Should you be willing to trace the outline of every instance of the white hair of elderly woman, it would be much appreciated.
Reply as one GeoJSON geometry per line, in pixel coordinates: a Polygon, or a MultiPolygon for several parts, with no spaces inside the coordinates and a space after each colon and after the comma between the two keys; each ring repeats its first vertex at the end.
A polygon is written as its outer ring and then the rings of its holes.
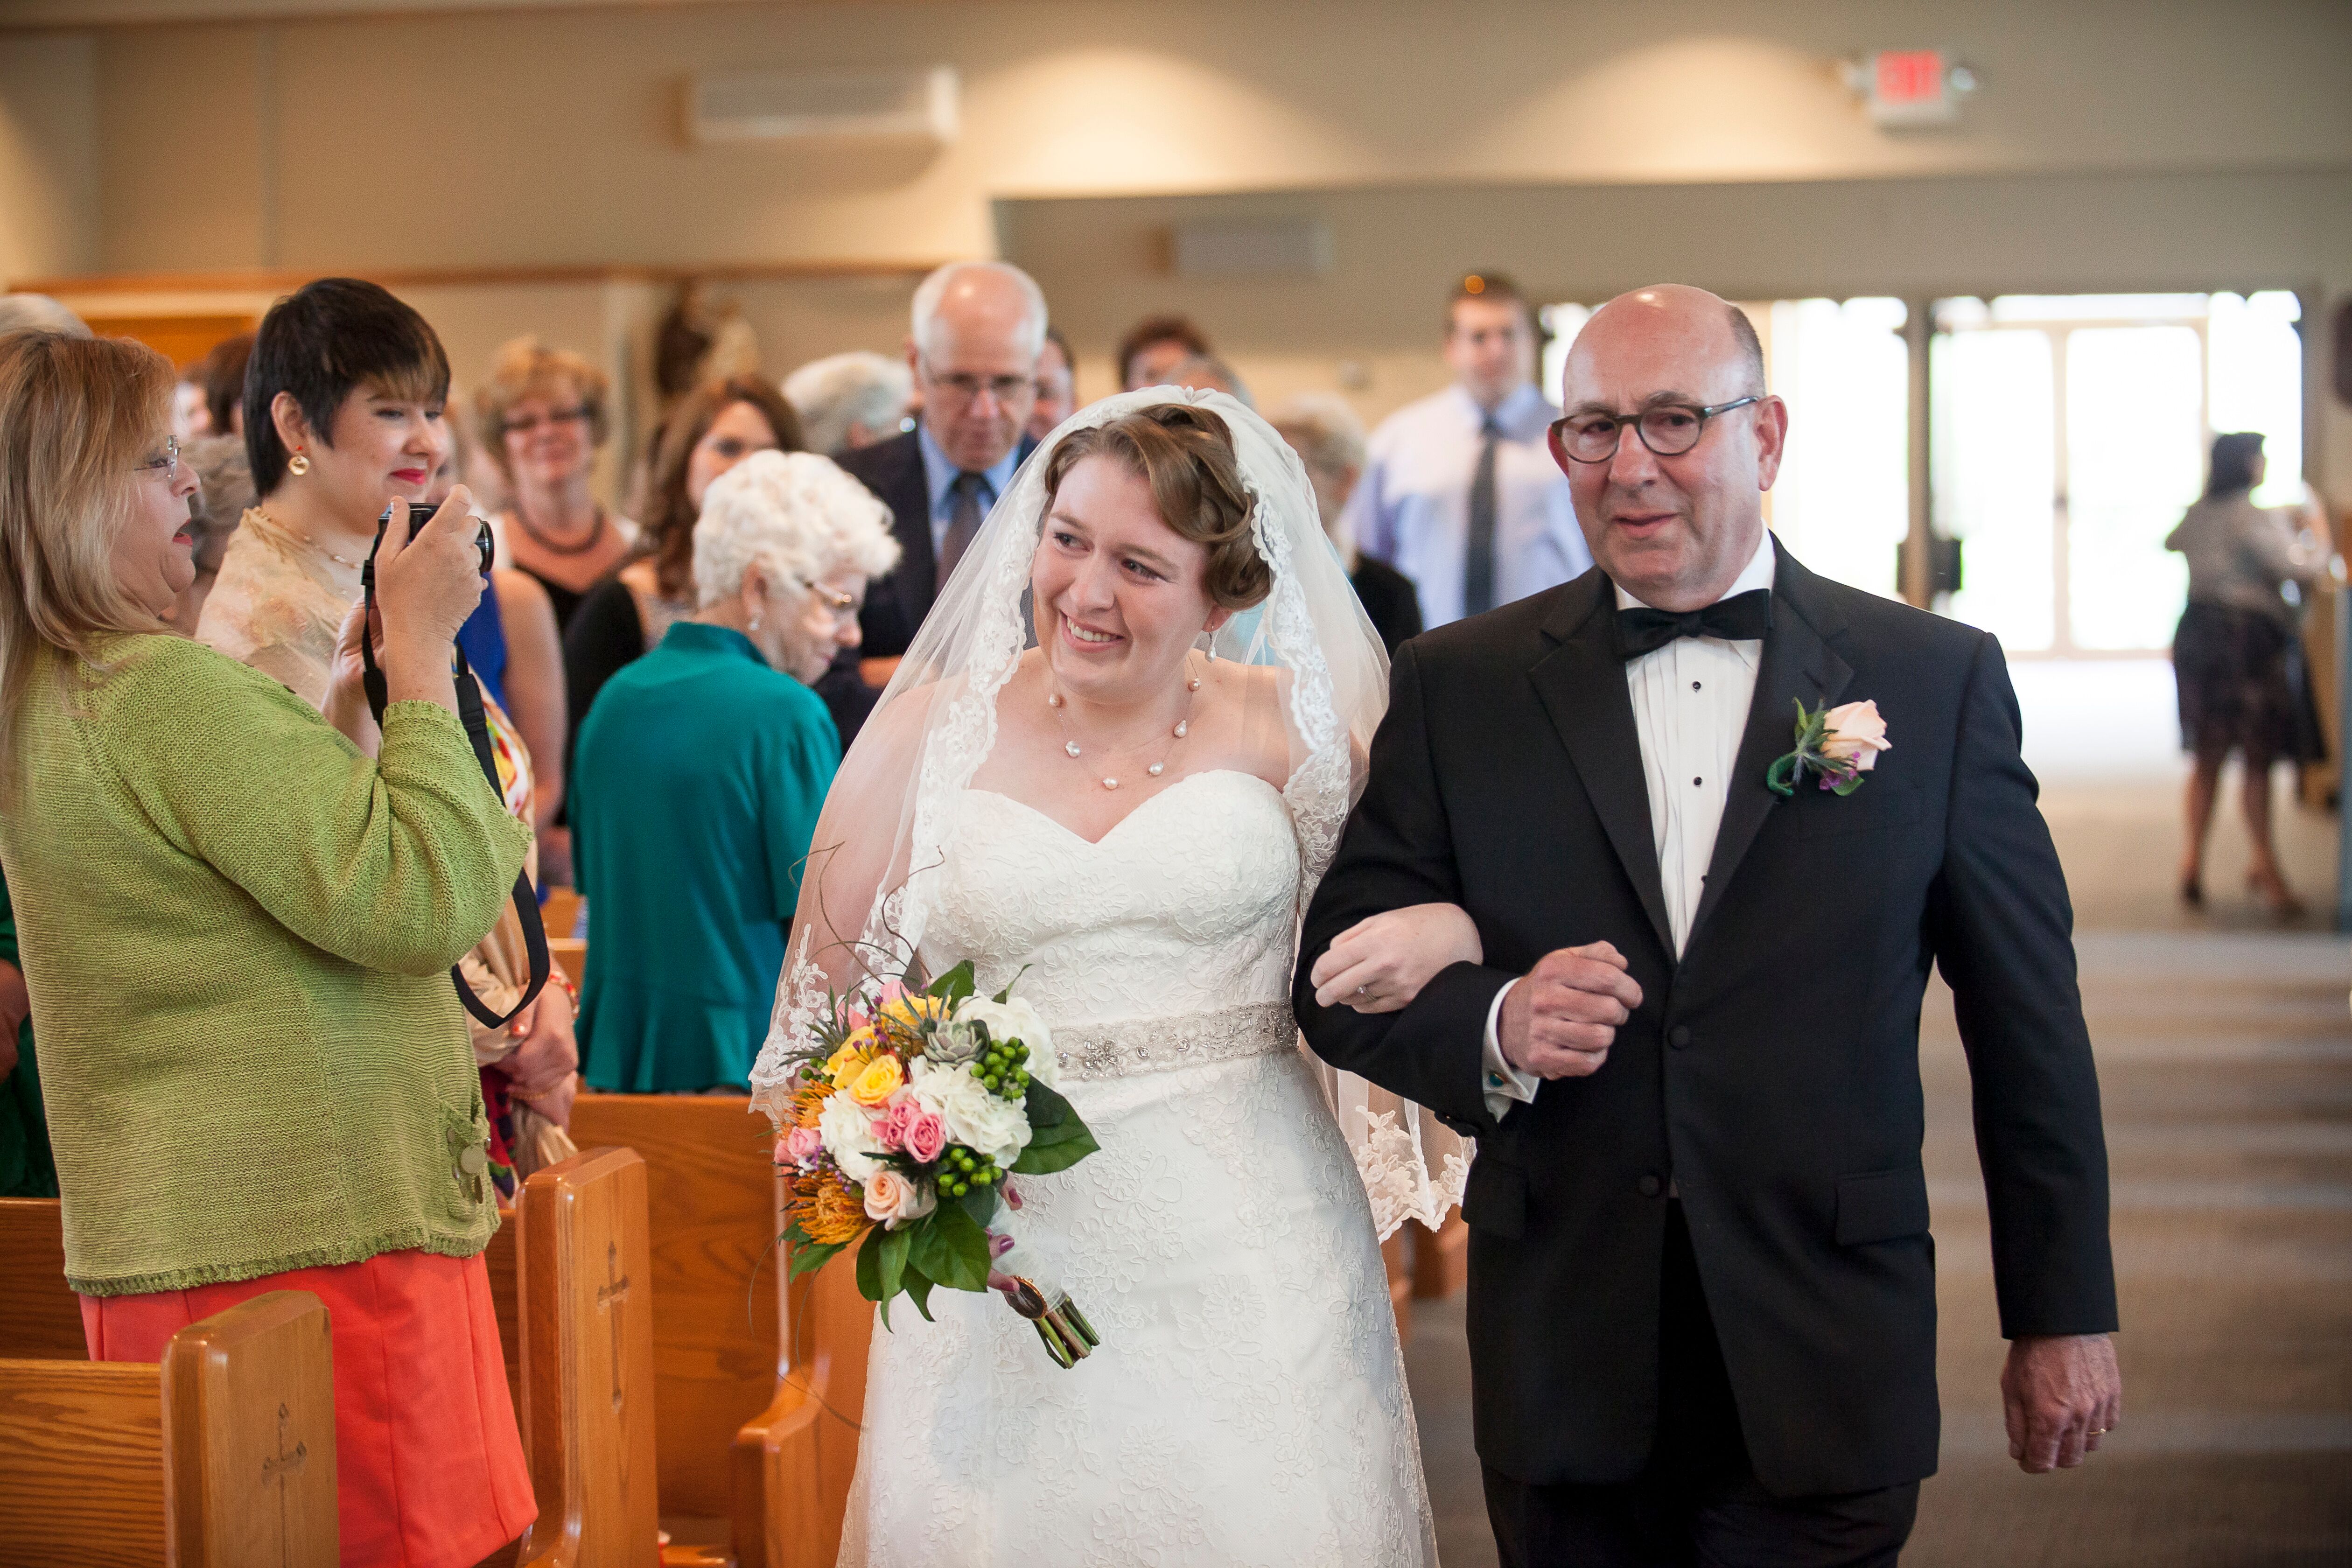
{"type": "Polygon", "coordinates": [[[26,331],[45,331],[70,337],[88,338],[93,335],[89,328],[77,315],[52,298],[42,294],[22,292],[0,294],[0,338],[26,331]]]}
{"type": "Polygon", "coordinates": [[[848,448],[852,426],[861,426],[876,438],[896,433],[912,401],[912,372],[905,363],[868,351],[853,351],[816,359],[797,368],[782,383],[782,391],[800,417],[807,449],[835,457],[848,448]]]}
{"type": "Polygon", "coordinates": [[[788,578],[808,585],[844,571],[876,578],[892,569],[899,554],[888,509],[832,460],[814,453],[765,450],[754,454],[710,483],[693,532],[693,572],[700,607],[707,608],[740,591],[751,567],[759,565],[773,584],[788,578]]]}
{"type": "Polygon", "coordinates": [[[1309,468],[1320,467],[1333,473],[1362,468],[1367,459],[1367,433],[1361,420],[1344,398],[1335,394],[1307,392],[1294,395],[1270,416],[1270,420],[1309,468]]]}
{"type": "Polygon", "coordinates": [[[910,331],[916,348],[928,356],[935,351],[936,317],[950,289],[960,280],[976,274],[991,276],[1017,289],[1025,300],[1026,307],[1016,348],[1032,360],[1042,351],[1048,323],[1047,305],[1041,289],[1025,271],[1009,263],[995,261],[961,261],[945,264],[929,274],[917,289],[912,301],[910,331]]]}

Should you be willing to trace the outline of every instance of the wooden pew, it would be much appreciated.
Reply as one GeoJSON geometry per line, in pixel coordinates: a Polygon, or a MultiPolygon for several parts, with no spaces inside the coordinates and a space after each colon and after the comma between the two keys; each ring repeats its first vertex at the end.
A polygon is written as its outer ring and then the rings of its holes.
{"type": "Polygon", "coordinates": [[[79,1297],[65,1281],[60,1203],[55,1199],[0,1199],[0,1359],[84,1361],[88,1356],[79,1297]]]}
{"type": "Polygon", "coordinates": [[[265,1563],[286,1568],[332,1568],[339,1557],[332,1367],[327,1310],[314,1294],[279,1290],[257,1297],[179,1331],[159,1364],[26,1359],[0,1362],[0,1559],[52,1565],[166,1563],[177,1568],[240,1568],[265,1563]]]}
{"type": "Polygon", "coordinates": [[[766,1118],[751,1114],[748,1098],[719,1096],[630,1096],[582,1093],[575,1101],[570,1130],[579,1145],[626,1146],[644,1157],[648,1205],[659,1492],[664,1515],[722,1533],[736,1514],[731,1455],[736,1434],[773,1402],[783,1373],[772,1131],[766,1118]]]}
{"type": "Polygon", "coordinates": [[[856,1290],[854,1257],[846,1254],[793,1284],[789,1294],[787,1326],[788,1367],[768,1408],[736,1434],[734,1546],[742,1568],[832,1568],[838,1552],[864,1411],[868,1352],[876,1309],[856,1290]]]}
{"type": "Polygon", "coordinates": [[[640,1568],[658,1558],[653,1321],[645,1162],[631,1150],[599,1147],[537,1173],[523,1184],[512,1254],[516,1259],[520,1348],[521,1419],[540,1512],[517,1557],[528,1568],[640,1568]]]}

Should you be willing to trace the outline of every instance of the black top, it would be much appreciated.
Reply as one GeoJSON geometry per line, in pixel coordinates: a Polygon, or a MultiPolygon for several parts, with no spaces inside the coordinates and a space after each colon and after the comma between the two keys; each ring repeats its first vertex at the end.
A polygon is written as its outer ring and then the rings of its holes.
{"type": "Polygon", "coordinates": [[[648,651],[635,595],[615,576],[607,576],[576,599],[576,609],[563,633],[563,658],[568,706],[568,735],[575,737],[603,687],[614,674],[648,651]]]}
{"type": "Polygon", "coordinates": [[[1916,1480],[1937,1468],[1936,1300],[1919,1065],[1920,1005],[1931,966],[1948,979],[1969,1068],[2002,1334],[2098,1334],[2116,1328],[2099,1087],[2079,1000],[2065,881],[2019,748],[2020,716],[2000,644],[1983,632],[1818,578],[1781,551],[1756,689],[1695,923],[1678,960],[1670,937],[1634,712],[1612,626],[1613,586],[1601,571],[1404,644],[1360,798],[1305,919],[1294,1004],[1310,1046],[1326,1059],[1422,1103],[1479,1143],[1466,1185],[1475,1444],[1486,1466],[1529,1485],[1624,1483],[1648,1462],[1658,1416],[1661,1258],[1676,1186],[1757,1479],[1776,1496],[1855,1492],[1916,1480]],[[1643,999],[1592,1075],[1550,1081],[1496,1120],[1484,1101],[1482,1045],[1490,1004],[1548,952],[1603,939],[1625,956],[1643,999]],[[1433,900],[1461,904],[1477,924],[1485,958],[1443,970],[1400,1013],[1318,1008],[1309,971],[1335,937],[1370,914],[1433,900]],[[1786,799],[1767,789],[1768,768],[1792,746],[1797,707],[1874,700],[1894,746],[1848,798],[1805,784],[1786,799]]]}
{"type": "Polygon", "coordinates": [[[1392,566],[1371,556],[1360,554],[1350,582],[1370,620],[1392,658],[1402,641],[1423,632],[1423,622],[1413,582],[1392,566]]]}
{"type": "Polygon", "coordinates": [[[572,619],[590,590],[575,590],[551,580],[527,567],[520,567],[545,589],[551,602],[560,634],[567,631],[572,619]]]}

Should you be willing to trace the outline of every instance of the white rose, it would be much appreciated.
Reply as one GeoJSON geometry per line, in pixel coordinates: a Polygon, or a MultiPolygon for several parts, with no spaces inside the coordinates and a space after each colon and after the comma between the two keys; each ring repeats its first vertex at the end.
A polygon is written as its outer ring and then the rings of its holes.
{"type": "Polygon", "coordinates": [[[912,1091],[919,1104],[941,1116],[951,1142],[960,1143],[1009,1169],[1030,1141],[1031,1133],[1024,1108],[988,1090],[972,1074],[969,1067],[944,1067],[923,1058],[915,1061],[912,1091]]]}
{"type": "Polygon", "coordinates": [[[884,1151],[872,1133],[870,1112],[844,1091],[830,1096],[822,1106],[817,1125],[826,1151],[845,1177],[861,1184],[869,1180],[876,1172],[886,1169],[875,1157],[884,1151]]]}
{"type": "Polygon", "coordinates": [[[967,1000],[955,1015],[958,1024],[979,1022],[987,1026],[992,1039],[998,1042],[1019,1040],[1031,1053],[1025,1065],[1034,1079],[1050,1089],[1057,1088],[1057,1060],[1046,1022],[1027,1001],[1014,997],[1002,1004],[979,996],[967,1000]]]}
{"type": "Polygon", "coordinates": [[[913,1179],[887,1166],[878,1168],[863,1184],[864,1206],[868,1217],[893,1228],[932,1213],[936,1206],[936,1197],[929,1183],[913,1179]]]}

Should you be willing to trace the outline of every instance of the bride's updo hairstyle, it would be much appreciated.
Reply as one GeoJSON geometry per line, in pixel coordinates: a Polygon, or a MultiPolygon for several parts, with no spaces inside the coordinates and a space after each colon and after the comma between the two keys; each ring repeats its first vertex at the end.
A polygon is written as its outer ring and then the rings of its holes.
{"type": "Polygon", "coordinates": [[[1177,534],[1204,547],[1208,554],[1203,586],[1216,606],[1236,612],[1262,603],[1272,588],[1272,573],[1253,542],[1251,521],[1255,500],[1243,481],[1229,426],[1216,412],[1185,404],[1172,403],[1140,408],[1108,422],[1072,432],[1053,450],[1044,479],[1049,513],[1063,479],[1078,462],[1092,456],[1110,458],[1150,484],[1160,519],[1177,534]]]}

